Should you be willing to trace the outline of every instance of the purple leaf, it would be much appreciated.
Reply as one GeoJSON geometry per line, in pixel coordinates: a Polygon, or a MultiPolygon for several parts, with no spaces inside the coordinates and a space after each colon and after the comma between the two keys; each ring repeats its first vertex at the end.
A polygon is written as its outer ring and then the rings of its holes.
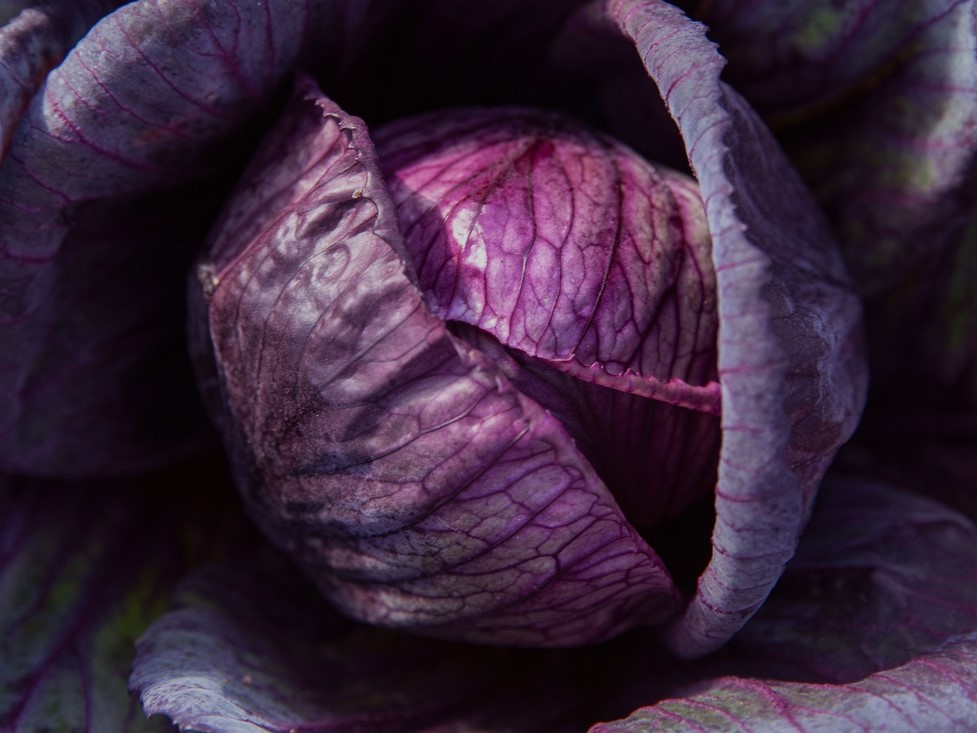
{"type": "Polygon", "coordinates": [[[868,318],[876,380],[906,365],[930,379],[934,376],[952,385],[967,364],[974,364],[976,329],[971,319],[974,272],[975,212],[977,208],[977,67],[977,6],[970,0],[916,0],[893,7],[875,0],[753,3],[745,12],[740,4],[721,0],[703,5],[704,19],[729,63],[727,79],[769,118],[797,166],[828,213],[860,293],[869,298],[868,318]]]}
{"type": "Polygon", "coordinates": [[[559,417],[617,499],[630,523],[644,530],[680,514],[713,492],[718,451],[719,385],[715,378],[717,314],[708,227],[695,183],[686,176],[650,164],[620,144],[559,114],[519,108],[442,111],[403,120],[377,131],[375,139],[410,257],[431,311],[498,364],[515,386],[559,417]]]}
{"type": "Polygon", "coordinates": [[[909,48],[934,25],[962,4],[959,0],[915,0],[890,7],[878,0],[857,0],[834,4],[823,0],[789,0],[785,2],[755,2],[747,6],[724,0],[715,0],[709,3],[677,2],[710,28],[710,36],[719,44],[722,55],[728,60],[727,80],[779,128],[840,105],[885,79],[907,59],[909,48]]]}
{"type": "MultiPolygon", "coordinates": [[[[576,378],[505,346],[484,332],[452,322],[451,330],[487,357],[517,389],[556,416],[614,496],[628,521],[642,532],[659,555],[668,547],[654,542],[675,535],[675,523],[710,504],[716,477],[720,432],[717,416],[679,407],[576,378]]],[[[704,566],[699,549],[707,551],[710,522],[707,516],[691,533],[695,539],[679,547],[679,555],[664,559],[679,583],[693,582],[704,566]]]]}
{"type": "Polygon", "coordinates": [[[512,108],[478,109],[434,113],[398,122],[376,133],[378,149],[410,255],[431,311],[445,320],[465,322],[497,337],[503,343],[583,380],[717,414],[720,389],[715,381],[716,304],[714,276],[709,259],[711,241],[695,183],[685,176],[652,165],[619,144],[560,115],[512,108]]]}
{"type": "Polygon", "coordinates": [[[723,678],[699,686],[686,697],[666,700],[650,708],[639,709],[626,719],[591,727],[591,733],[643,733],[647,731],[702,731],[738,733],[781,733],[785,731],[885,731],[889,733],[923,733],[927,731],[969,731],[977,722],[977,684],[972,673],[977,661],[977,639],[971,637],[948,644],[938,652],[920,657],[898,668],[877,673],[857,682],[836,686],[735,678],[723,678]]]}
{"type": "Polygon", "coordinates": [[[13,4],[10,17],[6,17],[7,5],[0,7],[0,162],[3,161],[16,125],[34,94],[43,83],[49,71],[60,63],[66,53],[97,20],[119,3],[115,0],[79,0],[70,4],[51,0],[35,2],[24,0],[13,4]]]}
{"type": "MultiPolygon", "coordinates": [[[[788,679],[840,683],[857,680],[879,670],[893,668],[941,647],[947,640],[977,632],[977,526],[965,516],[930,499],[914,495],[891,483],[860,478],[828,477],[822,487],[815,512],[794,559],[762,611],[733,643],[730,653],[743,659],[745,669],[757,662],[766,676],[775,675],[788,679]]],[[[931,479],[932,493],[941,490],[931,479]]]]}
{"type": "Polygon", "coordinates": [[[68,476],[125,472],[161,464],[199,444],[203,425],[183,348],[183,279],[193,253],[209,225],[224,185],[214,179],[241,158],[236,150],[246,125],[269,104],[272,95],[297,58],[305,17],[304,4],[142,0],[125,6],[99,22],[49,76],[21,119],[0,173],[0,389],[7,397],[0,406],[0,466],[12,472],[68,476]]]}
{"type": "MultiPolygon", "coordinates": [[[[846,106],[811,123],[811,129],[798,130],[795,141],[785,130],[786,143],[799,167],[822,202],[842,242],[850,268],[863,294],[872,294],[899,281],[942,252],[952,237],[958,236],[977,203],[977,130],[972,122],[977,110],[977,13],[973,2],[956,0],[952,2],[917,2],[917,19],[910,42],[897,46],[899,56],[881,80],[846,106]]],[[[875,15],[888,15],[885,8],[876,10],[875,15]]]]}
{"type": "Polygon", "coordinates": [[[796,555],[765,605],[719,656],[670,672],[668,677],[637,668],[625,681],[636,704],[642,694],[663,698],[657,704],[639,709],[626,719],[593,727],[594,732],[678,730],[740,731],[879,730],[904,732],[972,729],[977,722],[973,668],[977,660],[977,526],[967,518],[935,502],[875,480],[829,477],[820,491],[815,512],[796,555]]]}
{"type": "Polygon", "coordinates": [[[564,653],[546,653],[466,646],[408,636],[350,623],[322,601],[282,559],[265,554],[254,564],[216,565],[194,575],[177,594],[176,608],[152,625],[140,641],[130,685],[139,691],[148,714],[165,713],[182,727],[206,733],[288,733],[297,729],[349,733],[365,731],[572,731],[582,729],[591,719],[581,710],[591,703],[576,688],[580,671],[567,668],[564,653]]]}
{"type": "Polygon", "coordinates": [[[698,24],[691,23],[673,7],[653,0],[623,0],[611,3],[611,11],[625,33],[633,39],[649,73],[679,126],[707,210],[719,291],[719,380],[722,388],[723,436],[716,501],[717,515],[713,557],[686,612],[671,630],[671,646],[683,656],[697,656],[717,649],[757,610],[793,552],[820,478],[839,445],[850,435],[862,407],[866,379],[861,357],[858,302],[852,294],[837,250],[819,211],[766,128],[746,102],[718,78],[724,63],[698,24]]]}
{"type": "Polygon", "coordinates": [[[593,730],[788,730],[792,722],[802,729],[878,729],[883,722],[894,731],[941,729],[968,730],[977,721],[972,670],[977,655],[972,638],[977,625],[977,526],[938,504],[871,480],[834,479],[827,482],[798,554],[766,605],[719,656],[685,663],[663,656],[648,634],[636,633],[597,647],[546,652],[475,648],[410,637],[355,625],[340,618],[274,556],[237,556],[233,565],[214,565],[192,577],[179,594],[176,607],[155,623],[140,641],[132,682],[150,712],[167,714],[182,726],[208,732],[316,730],[343,731],[578,731],[599,720],[626,719],[594,726],[593,730]]]}
{"type": "Polygon", "coordinates": [[[194,292],[198,349],[209,394],[252,513],[275,543],[299,561],[325,594],[349,614],[365,621],[453,638],[523,645],[568,645],[607,638],[635,624],[660,622],[677,610],[678,596],[662,563],[621,514],[613,499],[557,420],[515,389],[489,360],[450,334],[444,323],[429,312],[411,278],[395,217],[362,122],[345,114],[304,81],[282,119],[260,149],[217,228],[207,256],[198,268],[200,287],[194,292]]]}
{"type": "Polygon", "coordinates": [[[164,609],[175,582],[228,531],[237,531],[225,517],[240,515],[220,506],[224,519],[214,522],[214,496],[208,485],[219,481],[219,475],[198,462],[166,473],[123,481],[77,484],[8,479],[0,489],[0,729],[13,733],[58,729],[103,733],[170,730],[161,720],[147,721],[138,703],[128,692],[127,681],[136,637],[164,609]],[[183,496],[176,488],[195,490],[196,497],[183,496]]]}

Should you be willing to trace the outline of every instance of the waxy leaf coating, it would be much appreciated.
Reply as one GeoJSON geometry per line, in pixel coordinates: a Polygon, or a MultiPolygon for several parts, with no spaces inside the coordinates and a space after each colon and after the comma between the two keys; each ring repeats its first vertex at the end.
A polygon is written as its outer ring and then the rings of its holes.
{"type": "Polygon", "coordinates": [[[285,733],[308,728],[346,733],[361,731],[450,731],[467,732],[543,730],[573,733],[599,716],[585,693],[588,680],[568,666],[566,652],[545,652],[472,646],[417,637],[349,622],[320,599],[293,567],[263,550],[256,562],[214,565],[192,575],[175,596],[175,607],[140,639],[131,684],[140,693],[147,712],[166,714],[182,727],[209,733],[285,733]]]}
{"type": "Polygon", "coordinates": [[[733,678],[721,678],[682,698],[664,701],[651,708],[640,709],[626,719],[592,727],[592,733],[643,733],[650,730],[669,732],[708,731],[719,733],[812,733],[826,731],[885,731],[889,733],[925,733],[933,730],[961,733],[971,730],[977,715],[977,687],[972,672],[977,660],[977,642],[971,637],[951,643],[937,653],[922,656],[898,668],[877,673],[863,680],[837,687],[812,684],[733,678]]]}
{"type": "Polygon", "coordinates": [[[977,0],[754,0],[503,0],[462,4],[454,0],[0,0],[0,729],[14,733],[56,730],[145,733],[169,726],[143,717],[134,697],[188,731],[457,733],[806,730],[975,731],[977,715],[977,0]],[[233,501],[206,493],[229,478],[200,464],[143,476],[200,448],[209,440],[185,348],[188,285],[198,381],[253,519],[301,571],[242,528],[233,501]],[[874,393],[858,436],[822,478],[860,416],[866,381],[858,296],[864,300],[874,393]],[[225,560],[191,576],[159,620],[174,582],[217,546],[225,560]]]}

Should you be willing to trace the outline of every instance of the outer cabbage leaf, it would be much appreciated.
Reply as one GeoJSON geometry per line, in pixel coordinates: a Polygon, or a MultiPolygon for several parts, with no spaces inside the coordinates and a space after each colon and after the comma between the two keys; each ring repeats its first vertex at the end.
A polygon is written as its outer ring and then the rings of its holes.
{"type": "Polygon", "coordinates": [[[779,128],[841,105],[857,95],[885,83],[901,64],[917,55],[913,45],[962,5],[969,4],[966,0],[920,0],[889,6],[877,0],[849,0],[843,3],[816,1],[758,2],[745,6],[724,0],[716,0],[708,3],[682,2],[676,3],[710,28],[710,35],[720,46],[720,51],[729,64],[725,77],[779,128]]]}
{"type": "Polygon", "coordinates": [[[724,651],[709,659],[685,663],[666,657],[650,635],[640,631],[598,647],[553,652],[480,649],[413,638],[347,623],[311,595],[292,571],[273,558],[211,567],[195,575],[180,592],[176,607],[155,623],[141,640],[132,681],[150,712],[170,715],[179,725],[205,731],[287,731],[292,729],[435,731],[497,731],[580,730],[598,720],[622,720],[595,726],[595,730],[766,730],[839,728],[904,731],[972,728],[977,719],[974,703],[974,632],[977,628],[977,526],[938,504],[876,481],[837,479],[827,481],[799,551],[769,600],[724,651]]]}
{"type": "Polygon", "coordinates": [[[873,293],[902,279],[927,256],[939,252],[977,201],[974,185],[977,133],[970,122],[977,107],[977,6],[970,0],[919,0],[891,8],[874,0],[860,0],[839,5],[828,2],[756,3],[747,13],[725,1],[710,3],[701,19],[708,23],[729,64],[729,80],[777,125],[778,115],[786,115],[779,130],[793,156],[827,208],[862,292],[873,293]]]}
{"type": "MultiPolygon", "coordinates": [[[[214,492],[210,490],[218,475],[198,462],[156,475],[99,484],[75,484],[8,479],[0,490],[0,729],[14,733],[44,730],[141,733],[171,729],[162,720],[148,721],[126,686],[136,638],[165,607],[174,585],[218,541],[239,530],[226,517],[241,515],[220,507],[224,519],[214,522],[214,492]],[[197,496],[188,496],[177,489],[193,488],[197,496]]],[[[224,476],[222,500],[231,497],[224,476]]]]}
{"type": "Polygon", "coordinates": [[[919,0],[891,6],[874,0],[752,3],[748,9],[723,0],[702,5],[702,16],[729,62],[728,80],[770,119],[791,156],[825,208],[836,231],[859,291],[870,298],[868,313],[876,380],[908,366],[915,374],[907,379],[940,379],[953,387],[963,368],[973,371],[977,331],[972,320],[977,239],[974,222],[977,209],[977,80],[977,5],[971,0],[919,0]]]}
{"type": "Polygon", "coordinates": [[[99,18],[118,4],[118,0],[81,0],[71,3],[58,2],[54,0],[35,2],[25,1],[0,4],[0,162],[4,158],[16,125],[33,95],[42,84],[50,69],[59,64],[69,49],[99,18]],[[10,17],[6,17],[7,5],[14,5],[9,9],[10,17]]]}
{"type": "Polygon", "coordinates": [[[829,3],[756,3],[746,12],[723,1],[700,6],[729,63],[728,78],[772,120],[793,158],[828,209],[860,290],[870,296],[867,309],[875,395],[858,441],[885,460],[871,460],[873,471],[898,478],[930,475],[946,498],[972,512],[974,501],[968,453],[974,435],[973,416],[977,414],[977,319],[977,132],[972,124],[977,105],[977,6],[971,1],[915,2],[892,8],[869,0],[836,6],[829,3]],[[791,85],[797,94],[784,94],[791,85]]]}
{"type": "Polygon", "coordinates": [[[972,672],[977,661],[977,641],[973,637],[948,644],[938,652],[920,657],[898,668],[877,673],[861,681],[839,686],[728,678],[717,680],[685,698],[664,701],[651,708],[638,710],[627,719],[591,727],[592,733],[642,733],[646,731],[705,731],[737,733],[770,733],[844,730],[895,733],[923,733],[934,730],[963,733],[972,729],[977,721],[977,683],[972,672]]]}
{"type": "Polygon", "coordinates": [[[147,712],[166,714],[181,726],[208,733],[281,733],[305,729],[337,731],[479,731],[526,730],[579,731],[594,717],[579,685],[579,670],[567,667],[566,653],[475,647],[408,636],[350,623],[315,595],[294,569],[278,557],[266,553],[253,564],[215,565],[192,576],[178,592],[174,609],[152,626],[139,642],[131,686],[140,692],[147,712]]]}
{"type": "MultiPolygon", "coordinates": [[[[847,683],[908,662],[914,657],[938,650],[949,640],[970,635],[977,629],[977,529],[972,519],[929,498],[917,496],[899,484],[866,479],[829,477],[823,485],[818,505],[796,556],[763,610],[733,643],[729,654],[740,657],[739,673],[747,672],[754,663],[762,676],[816,682],[847,683]]],[[[942,486],[923,478],[931,493],[939,493],[942,486]]]]}
{"type": "Polygon", "coordinates": [[[212,178],[236,160],[235,146],[247,122],[263,109],[299,54],[305,18],[305,4],[142,0],[125,6],[98,23],[49,76],[21,119],[0,172],[0,389],[8,398],[0,402],[1,465],[6,471],[68,476],[127,471],[160,464],[199,442],[203,425],[182,343],[185,312],[181,285],[194,250],[204,236],[222,189],[212,178]]]}
{"type": "Polygon", "coordinates": [[[458,339],[425,306],[412,278],[393,210],[362,122],[345,114],[304,81],[283,117],[262,146],[217,227],[193,292],[196,340],[206,391],[226,439],[238,482],[254,516],[272,540],[291,555],[341,609],[359,619],[441,636],[503,644],[568,645],[607,638],[637,623],[658,623],[677,611],[678,595],[662,562],[624,518],[610,494],[557,419],[513,387],[486,357],[458,339]]]}
{"type": "Polygon", "coordinates": [[[848,438],[861,411],[866,384],[858,325],[860,312],[826,222],[767,129],[740,95],[718,79],[724,63],[698,24],[690,22],[674,7],[651,0],[620,0],[609,5],[624,33],[633,38],[645,65],[679,127],[706,207],[719,290],[719,379],[722,390],[722,440],[712,559],[699,583],[696,597],[671,631],[671,646],[682,656],[698,656],[718,648],[757,610],[793,553],[819,481],[838,446],[848,438]]]}

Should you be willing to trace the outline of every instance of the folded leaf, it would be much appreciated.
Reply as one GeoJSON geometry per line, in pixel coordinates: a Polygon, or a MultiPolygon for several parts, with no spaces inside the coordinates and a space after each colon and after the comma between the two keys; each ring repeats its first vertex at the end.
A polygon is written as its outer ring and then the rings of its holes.
{"type": "MultiPolygon", "coordinates": [[[[828,477],[822,487],[819,502],[796,556],[761,612],[734,642],[730,653],[743,659],[743,672],[755,661],[765,677],[776,676],[786,679],[838,683],[851,682],[941,648],[949,640],[977,632],[977,526],[970,518],[929,498],[918,497],[890,482],[860,478],[828,477]]],[[[940,488],[932,479],[922,484],[938,494],[940,488]]]]}
{"type": "Polygon", "coordinates": [[[622,719],[594,726],[593,731],[698,730],[811,730],[865,728],[897,731],[970,730],[977,721],[972,670],[977,658],[973,636],[977,628],[977,525],[947,508],[874,480],[829,479],[797,555],[766,605],[723,652],[703,661],[681,662],[664,656],[651,635],[639,632],[597,647],[558,651],[524,651],[476,648],[409,637],[348,623],[318,599],[278,557],[263,554],[256,564],[243,555],[232,565],[214,565],[195,574],[180,591],[176,607],[157,621],[140,641],[132,681],[150,712],[169,714],[178,725],[204,731],[285,731],[308,728],[341,731],[578,731],[599,720],[622,719]]]}
{"type": "Polygon", "coordinates": [[[952,387],[963,366],[974,365],[977,331],[971,318],[975,276],[975,217],[977,213],[977,129],[972,123],[977,110],[977,5],[971,0],[915,0],[892,6],[874,0],[752,3],[749,8],[722,0],[701,5],[703,19],[729,62],[727,79],[771,121],[791,157],[826,210],[860,293],[869,298],[868,318],[876,380],[907,367],[928,379],[938,378],[952,387]]]}
{"type": "Polygon", "coordinates": [[[518,108],[441,111],[401,120],[373,134],[408,249],[432,311],[445,320],[465,322],[495,336],[502,343],[576,377],[716,414],[719,410],[714,358],[716,337],[715,278],[709,259],[711,243],[696,185],[687,177],[646,161],[619,143],[562,115],[518,108]]]}
{"type": "Polygon", "coordinates": [[[928,731],[969,731],[977,722],[977,684],[972,673],[977,661],[977,640],[972,637],[949,644],[938,652],[923,656],[895,669],[877,673],[861,681],[838,686],[727,678],[704,685],[684,699],[665,700],[652,708],[639,710],[624,720],[593,726],[590,733],[643,733],[647,731],[706,731],[737,733],[779,733],[783,731],[877,730],[892,733],[924,733],[928,731]]]}
{"type": "Polygon", "coordinates": [[[0,404],[0,468],[11,472],[69,477],[128,472],[162,464],[195,448],[205,433],[183,344],[185,271],[210,222],[225,186],[214,178],[240,161],[239,144],[248,123],[262,112],[299,54],[305,17],[305,4],[142,0],[124,6],[98,23],[47,78],[21,119],[0,172],[0,392],[7,396],[0,404]]]}
{"type": "Polygon", "coordinates": [[[819,481],[839,445],[852,433],[864,400],[866,377],[861,355],[860,312],[826,222],[765,126],[742,97],[718,79],[724,62],[705,37],[703,27],[689,21],[676,8],[655,0],[619,0],[610,4],[611,14],[632,40],[680,129],[705,206],[713,241],[713,258],[719,286],[719,379],[722,390],[722,439],[712,559],[686,612],[671,630],[671,646],[682,656],[698,656],[717,649],[756,611],[793,553],[819,481]]]}
{"type": "Polygon", "coordinates": [[[299,728],[338,732],[461,731],[579,730],[587,725],[590,702],[578,687],[579,670],[566,667],[566,652],[534,652],[468,646],[397,634],[348,622],[315,595],[293,568],[276,556],[262,553],[256,564],[215,565],[195,574],[179,591],[175,608],[151,627],[140,641],[131,684],[140,693],[147,712],[166,714],[182,727],[209,733],[288,733],[299,728]]]}
{"type": "Polygon", "coordinates": [[[401,120],[374,132],[379,157],[426,304],[457,333],[496,362],[516,387],[559,418],[617,499],[630,523],[643,531],[674,518],[712,495],[719,447],[720,388],[716,378],[717,314],[715,277],[710,258],[711,241],[696,184],[686,176],[652,164],[618,142],[560,114],[522,108],[444,110],[401,120]]]}
{"type": "Polygon", "coordinates": [[[555,417],[517,390],[487,358],[457,338],[425,306],[412,278],[395,217],[364,124],[336,107],[308,81],[302,81],[281,121],[267,138],[217,226],[213,240],[198,269],[200,287],[194,290],[195,332],[205,387],[235,466],[236,477],[254,515],[273,542],[297,560],[328,597],[356,619],[440,636],[500,644],[563,646],[608,638],[636,624],[659,622],[675,613],[680,599],[662,562],[624,517],[605,486],[555,417]]]}

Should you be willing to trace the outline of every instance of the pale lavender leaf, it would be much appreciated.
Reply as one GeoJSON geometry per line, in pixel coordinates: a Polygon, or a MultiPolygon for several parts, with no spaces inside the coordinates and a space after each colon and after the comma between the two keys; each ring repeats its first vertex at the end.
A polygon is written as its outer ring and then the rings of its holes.
{"type": "Polygon", "coordinates": [[[259,560],[212,566],[192,576],[177,593],[176,607],[149,628],[140,640],[130,685],[139,692],[148,713],[163,713],[183,728],[210,733],[287,733],[291,731],[463,733],[517,731],[573,731],[583,729],[595,716],[581,669],[563,652],[538,652],[466,646],[399,634],[348,622],[316,595],[291,566],[274,556],[259,552],[259,560]]]}
{"type": "Polygon", "coordinates": [[[727,80],[763,112],[828,213],[860,293],[870,299],[867,310],[873,362],[879,380],[906,370],[935,376],[953,387],[964,367],[972,369],[977,331],[970,319],[974,274],[975,212],[977,208],[977,72],[977,6],[970,0],[916,0],[892,6],[875,0],[753,3],[747,8],[722,0],[696,7],[729,62],[727,80]]]}
{"type": "Polygon", "coordinates": [[[181,591],[177,607],[154,624],[140,642],[133,682],[151,711],[166,713],[182,726],[205,731],[371,730],[386,731],[575,731],[598,720],[615,721],[593,726],[596,731],[693,730],[805,730],[966,730],[973,725],[973,634],[977,620],[977,525],[946,507],[873,479],[829,478],[798,553],[766,605],[721,654],[689,663],[664,656],[651,634],[638,632],[596,647],[552,652],[481,649],[409,637],[350,624],[314,596],[282,561],[266,554],[255,564],[250,553],[196,574],[181,591]]]}
{"type": "Polygon", "coordinates": [[[595,726],[593,731],[696,730],[721,731],[842,730],[891,731],[970,730],[977,721],[977,708],[973,704],[977,619],[977,525],[962,514],[887,481],[850,476],[826,478],[811,521],[795,556],[767,602],[725,649],[713,657],[663,671],[637,666],[622,676],[621,693],[637,709],[622,720],[595,726]]]}
{"type": "Polygon", "coordinates": [[[970,0],[915,0],[895,7],[873,0],[837,4],[826,2],[757,3],[745,13],[736,4],[722,1],[709,4],[702,16],[729,62],[729,81],[773,120],[793,157],[825,205],[862,293],[873,295],[898,283],[943,249],[977,202],[977,130],[972,123],[977,107],[977,6],[970,0]]]}
{"type": "Polygon", "coordinates": [[[754,2],[747,5],[723,0],[704,3],[688,1],[675,3],[707,25],[728,64],[726,79],[778,128],[841,105],[884,80],[905,61],[911,46],[934,25],[963,3],[959,0],[915,0],[891,6],[879,0],[849,0],[841,4],[820,0],[788,0],[784,2],[754,2]]]}
{"type": "Polygon", "coordinates": [[[818,483],[837,448],[849,436],[861,411],[866,381],[861,349],[860,312],[831,235],[816,205],[764,125],[742,97],[718,79],[724,62],[705,37],[704,28],[688,20],[675,7],[652,0],[624,0],[610,3],[612,13],[636,47],[680,129],[706,206],[719,289],[719,379],[722,389],[723,439],[716,498],[717,520],[713,536],[714,553],[692,603],[671,632],[672,645],[681,655],[696,656],[717,649],[757,610],[794,551],[818,483]]]}
{"type": "Polygon", "coordinates": [[[977,665],[977,641],[972,636],[948,644],[937,652],[922,656],[897,668],[876,673],[860,681],[838,686],[738,678],[722,678],[690,688],[686,697],[665,700],[652,707],[639,709],[626,719],[592,726],[591,733],[643,733],[647,731],[701,731],[739,733],[766,733],[830,731],[884,731],[888,733],[967,732],[977,724],[977,682],[972,671],[977,665]]]}
{"type": "MultiPolygon", "coordinates": [[[[947,640],[968,635],[977,630],[977,525],[965,515],[928,497],[914,494],[896,482],[850,476],[827,477],[819,493],[818,504],[797,553],[768,602],[731,645],[730,654],[740,658],[743,673],[756,663],[764,676],[778,676],[785,679],[839,683],[853,682],[877,671],[902,665],[915,657],[939,649],[947,640]]],[[[934,494],[942,492],[934,475],[920,483],[934,494]]]]}
{"type": "Polygon", "coordinates": [[[79,38],[103,15],[120,3],[116,0],[78,0],[69,4],[52,0],[28,1],[12,3],[9,19],[5,14],[6,6],[0,5],[0,163],[4,158],[16,125],[34,94],[43,83],[49,71],[60,63],[64,56],[79,38]]]}
{"type": "Polygon", "coordinates": [[[48,77],[20,121],[0,173],[0,387],[7,397],[0,405],[0,466],[9,471],[70,477],[134,470],[163,463],[196,447],[204,430],[182,344],[184,273],[211,220],[224,185],[213,178],[241,160],[237,145],[247,124],[271,102],[273,94],[298,57],[305,15],[305,4],[142,0],[122,7],[99,22],[48,77]]]}

